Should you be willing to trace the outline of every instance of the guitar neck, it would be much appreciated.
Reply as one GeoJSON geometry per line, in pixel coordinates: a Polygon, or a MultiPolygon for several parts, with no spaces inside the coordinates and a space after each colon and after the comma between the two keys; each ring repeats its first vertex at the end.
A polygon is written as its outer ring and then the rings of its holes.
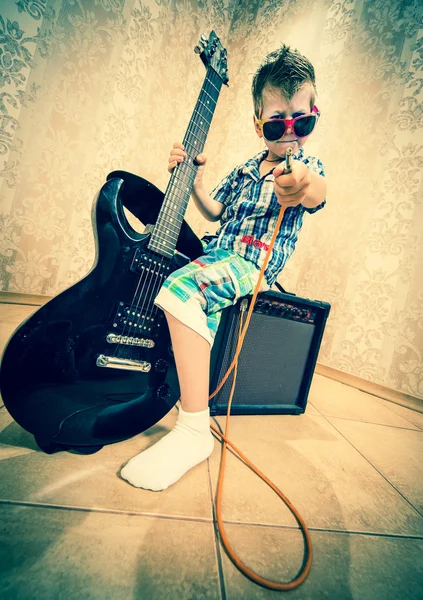
{"type": "Polygon", "coordinates": [[[204,81],[187,130],[183,140],[183,144],[188,157],[174,168],[167,187],[162,207],[148,245],[149,249],[167,258],[172,258],[175,250],[180,230],[192,190],[198,166],[194,163],[195,159],[203,150],[222,85],[222,80],[212,68],[208,67],[204,81]]]}

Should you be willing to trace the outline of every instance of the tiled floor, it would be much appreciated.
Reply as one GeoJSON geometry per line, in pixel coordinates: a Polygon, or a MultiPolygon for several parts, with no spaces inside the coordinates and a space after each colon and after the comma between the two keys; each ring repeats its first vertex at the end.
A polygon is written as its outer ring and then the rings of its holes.
{"type": "MultiPolygon", "coordinates": [[[[226,599],[274,599],[279,593],[259,586],[242,575],[227,557],[216,534],[212,501],[215,495],[221,444],[216,440],[212,458],[190,471],[179,483],[160,493],[135,489],[117,476],[122,465],[133,455],[153,443],[171,428],[176,418],[176,407],[150,431],[86,457],[68,452],[47,455],[39,451],[32,436],[13,421],[4,407],[0,409],[0,598],[10,600],[226,599]]],[[[313,543],[313,564],[305,583],[289,593],[289,597],[307,600],[422,600],[423,594],[423,415],[322,377],[315,374],[305,415],[297,416],[270,416],[232,417],[230,439],[284,492],[306,521],[313,543]]],[[[230,542],[245,563],[265,577],[287,582],[298,574],[303,555],[303,539],[293,516],[279,498],[239,460],[229,454],[224,486],[223,517],[230,542]]],[[[4,345],[11,332],[35,307],[0,305],[0,346],[4,345]]],[[[223,428],[223,416],[216,419],[223,428]]]]}

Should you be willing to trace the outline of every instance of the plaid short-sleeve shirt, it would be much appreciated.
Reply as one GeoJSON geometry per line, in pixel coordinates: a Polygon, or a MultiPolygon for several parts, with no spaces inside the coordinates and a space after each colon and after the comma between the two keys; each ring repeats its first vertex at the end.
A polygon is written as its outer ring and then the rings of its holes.
{"type": "MultiPolygon", "coordinates": [[[[259,166],[262,159],[266,157],[268,151],[264,150],[236,168],[218,184],[211,194],[214,199],[224,204],[226,208],[221,218],[221,226],[217,232],[217,237],[208,244],[206,253],[216,247],[235,252],[253,263],[260,269],[269,246],[280,208],[274,189],[274,178],[272,172],[260,179],[259,166]]],[[[294,249],[302,223],[304,212],[314,213],[326,205],[326,199],[315,208],[307,208],[301,205],[286,208],[278,235],[265,274],[267,284],[272,285],[283,268],[294,249]]],[[[303,161],[311,171],[320,175],[325,176],[323,164],[316,157],[304,156],[303,147],[293,155],[294,159],[303,161]]]]}

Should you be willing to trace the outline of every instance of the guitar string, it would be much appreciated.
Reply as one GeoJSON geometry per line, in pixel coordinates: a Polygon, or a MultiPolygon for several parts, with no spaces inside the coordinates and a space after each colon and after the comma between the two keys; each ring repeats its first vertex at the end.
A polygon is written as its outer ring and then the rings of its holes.
{"type": "MultiPolygon", "coordinates": [[[[197,110],[197,105],[202,104],[204,105],[203,100],[205,95],[209,96],[213,101],[213,111],[206,107],[213,117],[214,112],[220,91],[213,83],[207,76],[194,111],[194,115],[188,127],[184,142],[185,149],[188,155],[188,159],[194,160],[196,156],[202,152],[211,122],[207,117],[197,110]],[[218,91],[216,99],[207,92],[212,92],[212,85],[218,91]],[[192,130],[194,126],[203,133],[197,137],[192,130]],[[201,150],[195,147],[196,142],[192,139],[194,136],[200,144],[201,150]],[[199,126],[203,124],[203,120],[207,123],[205,131],[199,126]],[[188,146],[191,146],[193,150],[192,157],[188,146]],[[196,119],[200,120],[200,124],[196,122],[196,119]]],[[[181,163],[177,164],[178,170],[175,175],[175,179],[181,182],[183,185],[190,184],[191,189],[187,188],[190,193],[192,189],[192,182],[190,180],[194,170],[194,181],[196,173],[189,161],[181,163]],[[178,176],[179,172],[183,175],[182,180],[178,176]]],[[[160,309],[154,305],[153,314],[156,315],[160,309]]],[[[166,214],[166,209],[169,213],[169,207],[166,207],[163,215],[169,219],[169,214],[166,214]]],[[[186,211],[184,208],[181,212],[182,221],[186,211]]],[[[175,189],[170,192],[173,193],[179,198],[175,189]]],[[[175,184],[176,188],[184,192],[181,188],[175,184]]],[[[162,284],[159,283],[159,290],[162,284]]]]}
{"type": "MultiPolygon", "coordinates": [[[[117,335],[119,335],[121,340],[125,337],[131,313],[133,312],[134,306],[134,301],[136,297],[139,288],[145,274],[144,271],[139,278],[137,286],[132,300],[129,306],[129,311],[127,306],[123,303],[122,309],[122,313],[126,313],[126,321],[123,321],[123,327],[121,333],[117,335]]],[[[125,346],[122,341],[118,341],[116,344],[113,355],[113,357],[118,358],[119,353],[123,353],[125,346]]],[[[116,315],[116,321],[119,316],[119,311],[116,315]]]]}
{"type": "MultiPolygon", "coordinates": [[[[166,221],[166,228],[171,227],[178,228],[171,223],[177,214],[176,220],[182,220],[186,210],[180,208],[177,203],[172,205],[172,200],[177,201],[181,199],[177,191],[186,192],[175,181],[181,182],[181,185],[192,184],[189,180],[193,173],[190,173],[193,169],[189,163],[180,163],[178,166],[178,172],[174,172],[174,176],[171,181],[166,195],[169,201],[164,207],[162,215],[163,220],[166,221]],[[178,173],[182,174],[182,178],[178,177],[178,173]],[[174,200],[171,196],[175,196],[174,200]]],[[[201,103],[206,93],[210,97],[207,91],[210,77],[206,76],[205,81],[194,109],[193,116],[188,127],[184,142],[189,144],[194,147],[190,140],[190,136],[195,135],[190,129],[195,125],[200,126],[195,122],[198,118],[203,119],[210,127],[210,121],[196,109],[201,103]]],[[[160,309],[154,305],[154,300],[163,283],[164,274],[156,278],[156,283],[150,296],[144,295],[144,300],[143,307],[147,302],[147,307],[153,301],[151,314],[155,322],[160,309]]],[[[165,234],[164,227],[159,225],[154,232],[155,237],[162,235],[172,238],[171,232],[167,228],[165,234]]],[[[207,134],[203,129],[204,139],[197,138],[201,145],[204,144],[207,134]]],[[[215,107],[217,102],[217,98],[213,99],[215,107]]],[[[141,329],[145,326],[143,322],[141,329]]],[[[196,155],[200,154],[199,150],[196,155]]],[[[212,115],[214,111],[210,111],[212,115]]],[[[204,122],[200,121],[201,125],[204,122]]],[[[188,186],[187,191],[190,191],[188,186]]]]}
{"type": "MultiPolygon", "coordinates": [[[[153,280],[160,272],[161,268],[163,265],[163,257],[155,266],[153,262],[153,268],[151,269],[151,264],[147,263],[146,268],[141,272],[135,292],[131,302],[129,308],[124,306],[122,310],[126,313],[126,317],[120,339],[122,340],[126,337],[130,338],[132,333],[140,332],[141,337],[147,337],[148,333],[144,336],[143,330],[145,326],[145,322],[147,318],[147,312],[144,315],[144,319],[142,316],[145,310],[146,310],[145,303],[147,299],[145,294],[143,293],[145,288],[145,279],[149,282],[150,287],[153,280]],[[139,306],[139,302],[142,295],[145,300],[142,307],[139,306]],[[142,327],[139,322],[140,317],[143,318],[142,327]],[[155,272],[156,265],[158,268],[158,273],[155,272]]],[[[121,350],[123,354],[126,346],[122,341],[116,345],[114,355],[116,356],[121,350]]],[[[152,298],[148,298],[150,303],[152,298]]],[[[163,275],[161,275],[161,279],[163,279],[163,275]]]]}
{"type": "MultiPolygon", "coordinates": [[[[167,194],[169,202],[164,208],[163,215],[163,220],[166,221],[166,227],[173,227],[177,229],[176,225],[171,224],[176,214],[176,220],[182,222],[185,210],[181,208],[177,201],[181,199],[178,193],[178,190],[185,194],[185,191],[175,181],[180,181],[181,185],[192,184],[190,181],[193,169],[190,164],[186,163],[180,164],[178,166],[178,172],[174,172],[174,176],[172,180],[172,185],[169,186],[168,194],[167,194]],[[182,174],[182,178],[178,177],[178,173],[182,174]],[[175,201],[175,203],[172,208],[172,201],[175,201]]],[[[151,313],[154,321],[157,319],[160,309],[154,305],[154,300],[163,283],[163,279],[164,275],[160,275],[156,280],[153,290],[153,292],[150,297],[144,296],[144,305],[147,301],[147,306],[153,301],[151,313]]],[[[194,147],[189,141],[190,135],[194,132],[190,132],[191,125],[196,125],[195,121],[196,117],[195,113],[200,114],[200,118],[206,121],[209,126],[210,122],[194,108],[194,117],[192,118],[185,137],[184,145],[188,144],[194,147]]],[[[172,239],[173,236],[169,230],[170,229],[163,230],[165,229],[159,225],[155,232],[156,236],[163,235],[172,239]]],[[[206,76],[206,80],[200,93],[199,99],[196,106],[200,103],[200,99],[203,94],[202,93],[207,86],[208,81],[206,76]]],[[[204,140],[197,138],[203,146],[206,137],[206,132],[204,132],[204,140]]],[[[187,148],[187,153],[191,159],[192,158],[189,153],[187,148]]],[[[176,244],[174,238],[172,241],[176,244]]],[[[187,191],[189,191],[189,187],[188,185],[187,191]]],[[[140,327],[143,328],[144,324],[140,327]]]]}
{"type": "MultiPolygon", "coordinates": [[[[143,338],[151,337],[148,330],[144,333],[146,321],[150,322],[151,326],[150,331],[156,329],[159,324],[156,320],[159,309],[154,304],[154,300],[167,274],[163,268],[168,266],[170,259],[162,256],[160,260],[154,261],[153,271],[147,262],[146,270],[140,276],[136,290],[127,314],[126,320],[121,337],[132,337],[132,332],[137,333],[143,338]],[[153,280],[154,281],[153,290],[149,291],[153,280]],[[147,291],[145,291],[146,280],[148,281],[147,291]],[[144,301],[140,307],[141,297],[144,301]],[[142,324],[139,319],[143,319],[142,324]]],[[[190,137],[196,137],[200,144],[204,145],[207,134],[200,126],[201,122],[196,124],[196,119],[202,119],[207,122],[209,128],[211,122],[196,109],[202,105],[213,115],[220,91],[213,83],[207,73],[185,137],[184,144],[188,144],[195,148],[190,137]],[[194,124],[204,135],[204,140],[201,139],[202,135],[198,138],[190,129],[194,124]],[[204,103],[207,94],[214,102],[213,110],[209,109],[204,103]],[[210,93],[213,87],[218,91],[216,100],[210,93]]],[[[189,170],[193,168],[187,163],[181,163],[178,170],[186,177],[181,179],[176,176],[169,182],[168,198],[172,194],[176,194],[176,199],[180,199],[176,190],[181,188],[175,184],[175,179],[186,184],[185,178],[189,181],[190,175],[189,170]]],[[[163,218],[169,218],[170,206],[165,206],[163,218]]],[[[162,233],[159,223],[158,229],[153,231],[156,237],[162,233]]],[[[117,343],[116,353],[127,344],[117,343]]],[[[194,159],[203,150],[195,152],[194,159]]],[[[171,212],[173,220],[175,215],[171,212]]],[[[182,217],[186,213],[183,211],[182,217]]]]}

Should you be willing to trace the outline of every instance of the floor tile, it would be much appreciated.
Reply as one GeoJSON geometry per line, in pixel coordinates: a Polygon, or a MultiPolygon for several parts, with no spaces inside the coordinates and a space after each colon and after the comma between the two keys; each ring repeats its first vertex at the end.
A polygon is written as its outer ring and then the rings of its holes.
{"type": "Polygon", "coordinates": [[[311,402],[307,402],[307,403],[304,415],[305,414],[310,415],[310,414],[319,415],[321,414],[311,402]]]}
{"type": "Polygon", "coordinates": [[[103,508],[121,511],[131,511],[212,519],[208,466],[206,461],[190,470],[180,481],[162,492],[155,492],[135,488],[119,477],[120,470],[127,461],[141,451],[154,443],[172,428],[177,418],[177,411],[175,407],[160,422],[142,434],[121,443],[105,446],[95,454],[87,456],[64,452],[48,455],[39,450],[32,435],[25,431],[6,413],[0,412],[0,499],[94,508],[103,508]]]}
{"type": "Polygon", "coordinates": [[[373,396],[352,387],[319,375],[315,375],[310,388],[309,400],[322,415],[336,417],[366,422],[382,424],[411,429],[417,429],[419,428],[410,421],[405,419],[400,415],[390,410],[382,404],[373,396]]]}
{"type": "Polygon", "coordinates": [[[0,505],[0,517],[2,525],[2,542],[0,546],[0,562],[1,596],[3,600],[112,600],[144,599],[158,600],[203,599],[218,600],[220,596],[213,527],[211,523],[194,522],[166,519],[31,507],[0,505]]]}
{"type": "Polygon", "coordinates": [[[31,305],[31,306],[20,304],[6,304],[0,303],[0,322],[15,322],[18,324],[34,312],[40,307],[31,305]]]}
{"type": "Polygon", "coordinates": [[[327,418],[364,457],[372,464],[423,514],[423,431],[413,431],[365,423],[360,423],[341,419],[327,418]]]}
{"type": "Polygon", "coordinates": [[[423,430],[423,413],[402,406],[378,397],[375,399],[386,408],[391,411],[399,415],[419,428],[423,430]]]}
{"type": "MultiPolygon", "coordinates": [[[[403,599],[420,600],[423,583],[422,539],[399,538],[312,531],[313,561],[308,577],[302,585],[289,592],[289,598],[301,600],[396,600],[403,599]]],[[[243,525],[228,525],[226,530],[230,543],[243,561],[261,576],[277,581],[288,582],[298,575],[302,562],[304,550],[303,538],[299,530],[243,525]]],[[[222,550],[224,579],[227,600],[256,600],[276,598],[277,592],[261,586],[248,579],[236,568],[222,550]]]]}
{"type": "MultiPolygon", "coordinates": [[[[392,533],[408,535],[423,533],[423,519],[417,512],[385,479],[324,417],[313,415],[290,416],[278,415],[255,417],[239,416],[231,417],[229,438],[287,497],[299,511],[309,527],[380,533],[392,533]]],[[[230,452],[228,457],[223,490],[223,518],[230,521],[267,524],[296,525],[295,519],[277,495],[257,476],[230,452]]],[[[213,493],[215,494],[221,453],[217,447],[210,458],[213,493]]],[[[224,417],[216,417],[218,421],[224,429],[224,417]]]]}

